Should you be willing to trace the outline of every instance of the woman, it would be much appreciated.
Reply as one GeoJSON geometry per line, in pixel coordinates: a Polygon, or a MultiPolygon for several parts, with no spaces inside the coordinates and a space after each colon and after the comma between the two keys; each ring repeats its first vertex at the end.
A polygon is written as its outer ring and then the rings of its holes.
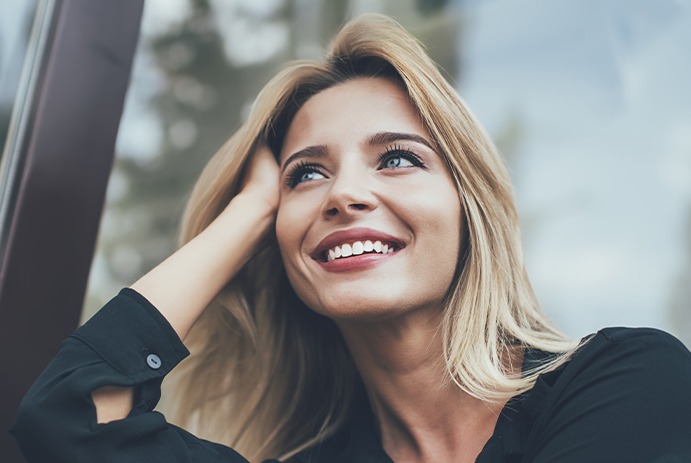
{"type": "Polygon", "coordinates": [[[195,462],[246,461],[233,449],[196,438],[152,411],[160,396],[160,381],[187,353],[182,338],[195,353],[179,371],[176,400],[187,425],[228,444],[254,462],[268,458],[301,462],[614,462],[691,461],[691,353],[674,338],[654,330],[606,329],[576,345],[555,330],[540,311],[524,268],[516,213],[508,176],[489,139],[418,43],[392,20],[372,14],[352,21],[339,33],[324,63],[297,63],[274,78],[260,94],[248,120],[212,160],[197,183],[185,215],[182,248],[119,295],[62,345],[60,352],[24,399],[13,431],[30,461],[195,462]]]}

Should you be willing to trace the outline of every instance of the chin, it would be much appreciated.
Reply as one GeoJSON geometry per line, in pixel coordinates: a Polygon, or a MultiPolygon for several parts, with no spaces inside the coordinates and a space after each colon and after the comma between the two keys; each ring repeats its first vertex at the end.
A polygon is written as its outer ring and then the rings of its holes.
{"type": "Polygon", "coordinates": [[[305,301],[307,305],[315,311],[335,321],[341,320],[358,321],[377,321],[394,319],[415,311],[425,306],[429,306],[429,301],[421,301],[417,298],[392,294],[389,290],[386,294],[378,294],[370,291],[363,294],[355,294],[351,293],[339,295],[334,294],[329,297],[318,300],[305,301]]]}

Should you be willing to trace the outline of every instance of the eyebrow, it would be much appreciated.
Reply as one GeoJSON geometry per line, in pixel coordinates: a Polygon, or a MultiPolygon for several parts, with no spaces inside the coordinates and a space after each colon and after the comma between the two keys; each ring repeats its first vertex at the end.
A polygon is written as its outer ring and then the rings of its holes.
{"type": "MultiPolygon", "coordinates": [[[[416,134],[404,132],[378,132],[369,136],[366,141],[367,146],[374,146],[383,145],[399,141],[411,141],[423,145],[436,152],[435,148],[428,140],[421,136],[416,134]]],[[[289,164],[298,159],[305,158],[321,158],[326,156],[328,151],[326,145],[313,145],[302,149],[289,156],[283,164],[281,171],[283,172],[289,164]]]]}
{"type": "Polygon", "coordinates": [[[283,164],[281,171],[283,172],[290,163],[296,160],[303,158],[322,158],[326,156],[328,151],[326,145],[312,145],[314,146],[309,146],[298,151],[289,156],[283,164]]]}
{"type": "Polygon", "coordinates": [[[421,136],[416,134],[403,132],[379,132],[368,137],[367,144],[371,146],[387,144],[402,140],[415,142],[423,145],[436,152],[435,148],[433,146],[428,140],[421,136]]]}

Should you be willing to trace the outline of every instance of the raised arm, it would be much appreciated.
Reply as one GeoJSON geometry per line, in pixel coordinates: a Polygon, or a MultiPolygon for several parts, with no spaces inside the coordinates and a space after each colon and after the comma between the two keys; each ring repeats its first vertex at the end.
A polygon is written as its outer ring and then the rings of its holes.
{"type": "MultiPolygon", "coordinates": [[[[263,146],[253,155],[240,193],[234,197],[225,209],[206,229],[137,281],[131,287],[154,305],[168,321],[182,341],[203,311],[220,290],[239,270],[251,256],[254,249],[273,224],[278,200],[278,166],[270,150],[263,146]]],[[[92,397],[96,410],[98,423],[106,423],[127,417],[133,405],[133,389],[114,386],[106,386],[93,392],[92,397]]]]}

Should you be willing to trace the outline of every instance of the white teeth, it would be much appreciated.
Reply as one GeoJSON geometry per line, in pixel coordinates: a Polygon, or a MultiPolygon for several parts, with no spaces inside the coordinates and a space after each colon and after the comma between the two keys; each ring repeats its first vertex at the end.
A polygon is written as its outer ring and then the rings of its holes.
{"type": "Polygon", "coordinates": [[[339,258],[361,255],[366,252],[370,253],[373,252],[384,254],[389,254],[395,252],[395,247],[392,245],[382,244],[381,241],[375,241],[368,240],[364,241],[356,241],[351,244],[349,243],[345,243],[328,250],[326,254],[326,260],[330,262],[339,258]]]}

